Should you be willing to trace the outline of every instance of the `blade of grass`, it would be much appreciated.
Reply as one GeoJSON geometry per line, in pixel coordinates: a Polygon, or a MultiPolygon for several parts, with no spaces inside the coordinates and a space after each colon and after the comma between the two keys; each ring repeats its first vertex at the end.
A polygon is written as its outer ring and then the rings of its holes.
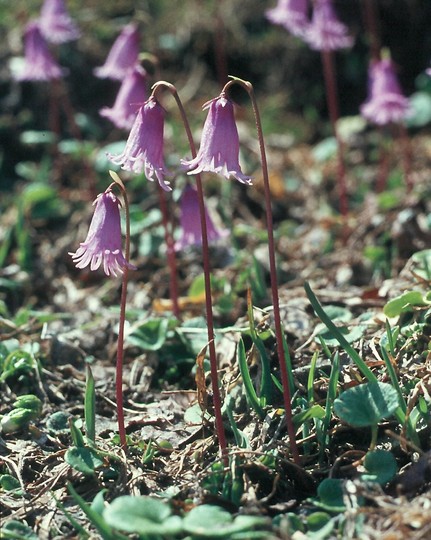
{"type": "Polygon", "coordinates": [[[363,375],[363,376],[367,378],[369,382],[377,382],[377,378],[355,350],[348,342],[332,321],[325,312],[321,305],[314,294],[308,282],[304,282],[304,287],[305,291],[316,314],[325,325],[344,350],[350,357],[357,366],[363,375]]]}
{"type": "Polygon", "coordinates": [[[419,448],[421,447],[419,438],[410,417],[407,417],[407,404],[403,394],[396,374],[394,368],[385,348],[381,347],[382,356],[392,384],[398,395],[399,406],[393,414],[401,425],[405,425],[408,436],[413,443],[419,448]]]}
{"type": "Polygon", "coordinates": [[[257,395],[250,376],[248,368],[246,355],[244,343],[241,337],[238,344],[238,360],[240,371],[245,389],[247,398],[250,404],[255,411],[261,419],[265,419],[265,413],[262,407],[259,399],[257,395]]]}
{"type": "Polygon", "coordinates": [[[319,460],[322,461],[326,449],[329,443],[328,432],[332,415],[333,403],[336,397],[340,370],[339,367],[339,353],[337,352],[334,356],[329,380],[325,406],[325,415],[322,421],[318,426],[316,423],[316,430],[318,435],[319,447],[319,460]]]}
{"type": "Polygon", "coordinates": [[[295,390],[295,386],[291,359],[288,345],[284,333],[282,335],[282,341],[285,354],[285,358],[284,356],[285,361],[288,379],[289,386],[291,395],[293,401],[293,398],[295,390]]]}
{"type": "Polygon", "coordinates": [[[263,403],[264,406],[267,403],[272,403],[272,389],[273,389],[270,370],[270,364],[264,343],[257,334],[254,322],[254,318],[252,298],[250,289],[247,290],[247,309],[249,324],[250,335],[252,340],[260,355],[261,369],[260,400],[264,399],[266,403],[263,403]]]}
{"type": "Polygon", "coordinates": [[[90,365],[88,363],[86,366],[86,387],[84,401],[84,411],[87,437],[93,442],[95,442],[95,382],[90,365]]]}
{"type": "Polygon", "coordinates": [[[84,540],[91,537],[90,535],[84,528],[64,506],[61,501],[56,498],[55,494],[51,492],[51,494],[56,502],[58,508],[63,512],[70,523],[76,530],[82,538],[84,540]]]}
{"type": "Polygon", "coordinates": [[[307,397],[308,405],[311,406],[314,404],[314,383],[316,367],[318,356],[318,351],[315,352],[312,357],[310,365],[310,369],[307,382],[307,397]]]}
{"type": "Polygon", "coordinates": [[[93,509],[91,507],[75,490],[69,482],[68,489],[72,496],[75,501],[90,521],[99,532],[103,540],[127,540],[127,537],[119,533],[118,532],[114,533],[109,525],[105,521],[101,515],[93,509]]]}
{"type": "Polygon", "coordinates": [[[388,343],[389,349],[392,357],[395,357],[395,349],[392,331],[388,319],[386,319],[385,324],[388,343]]]}
{"type": "Polygon", "coordinates": [[[81,431],[77,426],[75,422],[71,417],[69,420],[69,426],[71,434],[71,437],[75,447],[81,448],[86,446],[85,443],[83,435],[81,431]]]}

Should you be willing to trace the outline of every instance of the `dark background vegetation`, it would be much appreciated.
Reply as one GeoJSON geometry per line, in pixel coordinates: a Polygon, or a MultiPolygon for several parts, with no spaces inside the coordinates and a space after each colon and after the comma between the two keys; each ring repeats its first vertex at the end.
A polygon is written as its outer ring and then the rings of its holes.
{"type": "MultiPolygon", "coordinates": [[[[70,70],[66,83],[74,108],[86,116],[81,119],[91,138],[103,141],[113,129],[98,116],[98,109],[113,102],[118,85],[92,76],[92,69],[103,62],[109,48],[123,25],[133,20],[139,23],[142,33],[142,50],[156,55],[160,62],[160,76],[192,92],[194,100],[202,102],[217,92],[229,73],[252,81],[265,108],[266,121],[279,133],[292,133],[301,140],[309,142],[317,139],[328,128],[319,121],[326,118],[326,105],[319,54],[281,28],[272,26],[265,18],[264,11],[276,3],[257,0],[214,0],[88,1],[70,0],[67,6],[81,28],[82,36],[77,42],[62,45],[58,52],[61,64],[70,70]]],[[[31,19],[37,17],[41,2],[32,0],[9,2],[3,0],[0,4],[0,143],[2,150],[0,174],[0,188],[6,191],[16,179],[15,164],[24,159],[31,159],[39,150],[21,146],[19,133],[26,129],[47,129],[47,87],[43,84],[13,82],[10,75],[9,62],[14,56],[22,54],[22,34],[25,24],[31,19]]],[[[389,48],[396,64],[403,89],[408,94],[414,91],[416,78],[428,66],[431,56],[431,3],[427,0],[377,0],[382,45],[389,48]]],[[[338,79],[341,115],[355,115],[366,94],[368,43],[362,16],[362,3],[358,0],[338,0],[336,4],[340,16],[349,26],[356,38],[354,48],[337,54],[338,79]]],[[[240,103],[244,97],[239,91],[237,98],[240,103]]]]}

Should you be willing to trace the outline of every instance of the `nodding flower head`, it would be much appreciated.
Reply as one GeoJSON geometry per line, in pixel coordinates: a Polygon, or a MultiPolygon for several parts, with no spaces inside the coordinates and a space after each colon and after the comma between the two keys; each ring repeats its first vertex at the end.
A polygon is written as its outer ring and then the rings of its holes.
{"type": "Polygon", "coordinates": [[[312,49],[319,50],[334,50],[351,47],[353,44],[353,37],[349,35],[347,27],[338,19],[333,5],[331,0],[316,0],[314,6],[312,20],[306,32],[305,39],[312,49]]]}
{"type": "Polygon", "coordinates": [[[268,20],[274,24],[279,24],[295,35],[303,37],[309,25],[308,14],[308,0],[278,0],[277,6],[266,11],[266,16],[268,20]]]}
{"type": "Polygon", "coordinates": [[[121,129],[131,129],[136,116],[137,111],[147,98],[147,72],[137,63],[134,68],[126,75],[120,87],[114,104],[112,108],[105,107],[100,110],[100,115],[108,119],[117,127],[121,129]]]}
{"type": "Polygon", "coordinates": [[[65,5],[64,0],[45,0],[41,9],[39,21],[40,30],[47,41],[54,43],[61,43],[74,40],[78,38],[80,34],[77,26],[68,13],[65,5]]]}
{"type": "Polygon", "coordinates": [[[26,27],[24,40],[25,44],[25,58],[24,69],[16,76],[17,80],[24,81],[46,81],[61,78],[65,70],[62,69],[54,59],[50,51],[46,42],[41,33],[38,22],[32,20],[26,27]]]}
{"type": "Polygon", "coordinates": [[[410,112],[410,106],[409,101],[403,94],[396,75],[393,62],[388,58],[370,64],[369,73],[369,86],[368,97],[366,101],[360,108],[362,116],[371,122],[380,125],[385,125],[392,122],[396,123],[400,122],[406,118],[410,112]]]}
{"type": "MultiPolygon", "coordinates": [[[[198,195],[196,188],[192,187],[191,185],[187,184],[181,196],[180,203],[180,217],[181,237],[175,244],[175,250],[179,251],[191,246],[202,244],[202,235],[198,195]]],[[[205,210],[208,242],[212,243],[224,238],[229,234],[227,230],[217,228],[206,209],[205,210]]]]}
{"type": "Polygon", "coordinates": [[[209,110],[202,132],[200,148],[196,158],[189,160],[181,160],[183,167],[187,170],[189,175],[204,172],[212,172],[220,174],[228,178],[232,176],[242,183],[247,184],[251,184],[251,177],[244,175],[239,164],[239,138],[234,116],[233,103],[222,94],[218,97],[206,103],[203,108],[209,110]]]}
{"type": "Polygon", "coordinates": [[[125,267],[135,270],[134,266],[127,262],[122,252],[122,246],[121,225],[119,208],[121,204],[117,197],[110,191],[98,195],[94,203],[95,209],[86,240],[81,244],[76,253],[68,253],[71,255],[76,267],[81,269],[90,265],[90,270],[95,270],[102,266],[104,271],[107,276],[121,274],[125,267]]]}
{"type": "Polygon", "coordinates": [[[160,186],[166,191],[170,191],[169,182],[165,180],[165,175],[170,174],[165,166],[163,157],[164,135],[164,109],[152,95],[139,109],[132,127],[123,152],[119,156],[108,155],[109,159],[114,163],[121,166],[125,170],[131,171],[138,174],[144,171],[147,179],[151,181],[157,180],[160,186]]]}
{"type": "Polygon", "coordinates": [[[94,69],[94,74],[100,78],[108,78],[116,80],[122,80],[129,70],[135,66],[138,60],[139,52],[139,42],[140,40],[138,27],[133,24],[126,25],[112,46],[105,62],[103,66],[94,69]]]}

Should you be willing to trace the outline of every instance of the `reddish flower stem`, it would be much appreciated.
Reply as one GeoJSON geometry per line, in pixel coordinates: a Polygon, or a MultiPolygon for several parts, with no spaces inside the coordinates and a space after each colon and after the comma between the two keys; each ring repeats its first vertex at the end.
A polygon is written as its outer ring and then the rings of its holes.
{"type": "MultiPolygon", "coordinates": [[[[50,95],[49,116],[50,128],[56,136],[55,147],[55,153],[59,167],[61,167],[58,150],[58,144],[61,137],[60,114],[60,110],[63,109],[72,136],[78,141],[82,143],[83,139],[80,129],[75,120],[73,107],[69,98],[66,86],[61,79],[55,79],[50,82],[50,95]]],[[[90,201],[96,198],[98,191],[97,192],[96,178],[93,169],[89,166],[87,158],[84,156],[82,161],[88,188],[90,201]]],[[[59,170],[59,175],[61,178],[61,171],[59,170]]]]}
{"type": "Polygon", "coordinates": [[[170,222],[166,198],[164,190],[159,185],[158,189],[159,197],[159,204],[161,209],[163,226],[164,226],[165,241],[167,249],[167,257],[170,274],[170,296],[172,303],[172,309],[173,313],[176,318],[180,318],[180,312],[178,300],[178,287],[177,272],[176,257],[174,247],[174,242],[172,234],[170,230],[170,222]]]}
{"type": "Polygon", "coordinates": [[[380,144],[379,161],[379,166],[377,179],[376,186],[376,193],[382,193],[386,188],[389,166],[389,153],[384,142],[384,132],[381,126],[380,127],[381,140],[380,144]]]}
{"type": "MultiPolygon", "coordinates": [[[[209,251],[204,197],[201,176],[200,174],[195,174],[198,195],[202,238],[202,246],[203,264],[205,288],[205,295],[207,326],[211,378],[213,393],[213,399],[216,429],[220,449],[225,466],[228,466],[227,445],[221,409],[222,405],[220,391],[218,381],[218,371],[215,342],[212,299],[210,275],[210,270],[209,251]]],[[[185,111],[176,89],[173,85],[165,81],[159,81],[153,87],[153,96],[157,92],[158,88],[163,87],[168,89],[176,101],[186,132],[193,159],[197,154],[192,134],[185,111]]]]}
{"type": "Polygon", "coordinates": [[[410,139],[406,128],[404,124],[399,124],[400,141],[402,149],[403,157],[404,180],[405,180],[406,187],[408,194],[412,191],[414,183],[412,176],[412,147],[410,139]]]}
{"type": "MultiPolygon", "coordinates": [[[[119,328],[117,346],[116,379],[116,398],[117,418],[119,433],[121,447],[125,450],[127,446],[127,441],[126,437],[124,413],[123,398],[123,371],[124,349],[124,332],[126,316],[127,291],[128,279],[128,268],[126,265],[123,270],[120,306],[119,328]]],[[[118,175],[114,172],[110,170],[110,174],[116,184],[120,189],[123,196],[125,209],[126,225],[125,258],[129,263],[130,257],[130,222],[129,203],[126,188],[118,175]]]]}
{"type": "Polygon", "coordinates": [[[277,274],[275,254],[275,249],[271,195],[266,154],[262,126],[259,111],[251,83],[236,78],[227,83],[223,89],[222,93],[227,92],[230,86],[236,83],[240,84],[248,93],[251,101],[254,114],[259,145],[264,184],[264,188],[266,212],[266,224],[268,236],[268,249],[270,268],[270,276],[274,319],[277,348],[283,391],[283,395],[287,427],[292,455],[295,463],[300,466],[301,462],[296,441],[296,432],[293,424],[292,417],[291,397],[286,362],[286,354],[284,348],[283,331],[280,313],[277,274]]]}
{"type": "Polygon", "coordinates": [[[347,187],[346,189],[344,158],[344,146],[343,142],[339,136],[337,128],[337,122],[339,118],[338,95],[336,84],[336,71],[333,52],[329,50],[322,50],[321,54],[324,76],[327,102],[331,125],[337,144],[337,158],[338,162],[337,171],[337,175],[339,198],[339,206],[341,215],[345,218],[348,212],[347,187]]]}
{"type": "Polygon", "coordinates": [[[376,11],[376,0],[364,0],[363,11],[363,16],[367,33],[368,33],[371,55],[372,59],[376,61],[380,59],[380,48],[381,50],[379,25],[377,16],[376,11]]]}
{"type": "Polygon", "coordinates": [[[121,295],[120,308],[119,331],[118,335],[117,350],[116,375],[116,397],[117,417],[119,434],[121,446],[124,450],[127,446],[127,441],[126,437],[124,413],[123,398],[123,370],[124,348],[124,336],[125,316],[127,296],[128,272],[127,265],[123,270],[121,295]]]}

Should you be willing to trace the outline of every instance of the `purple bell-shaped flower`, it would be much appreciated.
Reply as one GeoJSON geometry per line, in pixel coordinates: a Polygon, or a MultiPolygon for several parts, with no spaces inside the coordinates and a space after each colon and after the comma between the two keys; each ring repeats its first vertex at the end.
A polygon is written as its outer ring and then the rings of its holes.
{"type": "Polygon", "coordinates": [[[126,75],[119,90],[114,104],[112,108],[105,107],[100,110],[100,115],[108,119],[117,127],[121,129],[131,129],[138,110],[147,99],[147,72],[137,63],[134,68],[126,75]]]}
{"type": "Polygon", "coordinates": [[[138,174],[144,171],[147,179],[151,181],[157,180],[162,188],[166,191],[171,190],[169,182],[165,180],[165,175],[170,173],[165,167],[163,155],[164,139],[164,110],[154,97],[150,97],[139,109],[135,120],[131,130],[123,152],[119,156],[108,155],[109,159],[114,163],[123,167],[121,168],[138,174]]]}
{"type": "Polygon", "coordinates": [[[45,0],[41,9],[39,21],[40,30],[46,40],[53,43],[61,43],[71,41],[76,39],[79,37],[80,33],[77,26],[68,13],[65,5],[64,0],[45,0]]]}
{"type": "Polygon", "coordinates": [[[332,0],[316,0],[314,6],[312,18],[311,22],[306,32],[305,39],[312,49],[319,50],[334,50],[351,47],[353,44],[353,37],[348,32],[348,28],[338,19],[333,5],[332,0]]]}
{"type": "Polygon", "coordinates": [[[24,69],[16,76],[17,80],[24,81],[45,81],[62,78],[64,71],[58,64],[53,57],[44,38],[41,33],[38,22],[33,21],[27,24],[24,37],[25,49],[25,60],[24,69]]]}
{"type": "Polygon", "coordinates": [[[121,205],[120,201],[110,190],[98,195],[94,203],[95,209],[86,240],[83,242],[75,253],[70,253],[77,268],[83,269],[89,265],[92,271],[98,269],[101,265],[104,271],[107,276],[121,274],[125,267],[135,270],[135,267],[127,262],[122,252],[121,222],[119,209],[121,205]]]}
{"type": "Polygon", "coordinates": [[[126,25],[112,46],[105,62],[103,66],[94,69],[95,75],[100,78],[108,78],[116,80],[122,80],[127,73],[135,66],[138,60],[139,52],[139,40],[140,42],[139,30],[135,24],[126,25]]]}
{"type": "Polygon", "coordinates": [[[181,160],[182,164],[187,171],[189,175],[204,172],[212,172],[223,175],[227,178],[232,176],[242,183],[247,184],[251,184],[251,177],[244,175],[239,164],[239,138],[234,116],[234,111],[232,102],[223,95],[204,104],[203,110],[210,109],[203,128],[199,152],[195,158],[190,160],[181,160]]]}

